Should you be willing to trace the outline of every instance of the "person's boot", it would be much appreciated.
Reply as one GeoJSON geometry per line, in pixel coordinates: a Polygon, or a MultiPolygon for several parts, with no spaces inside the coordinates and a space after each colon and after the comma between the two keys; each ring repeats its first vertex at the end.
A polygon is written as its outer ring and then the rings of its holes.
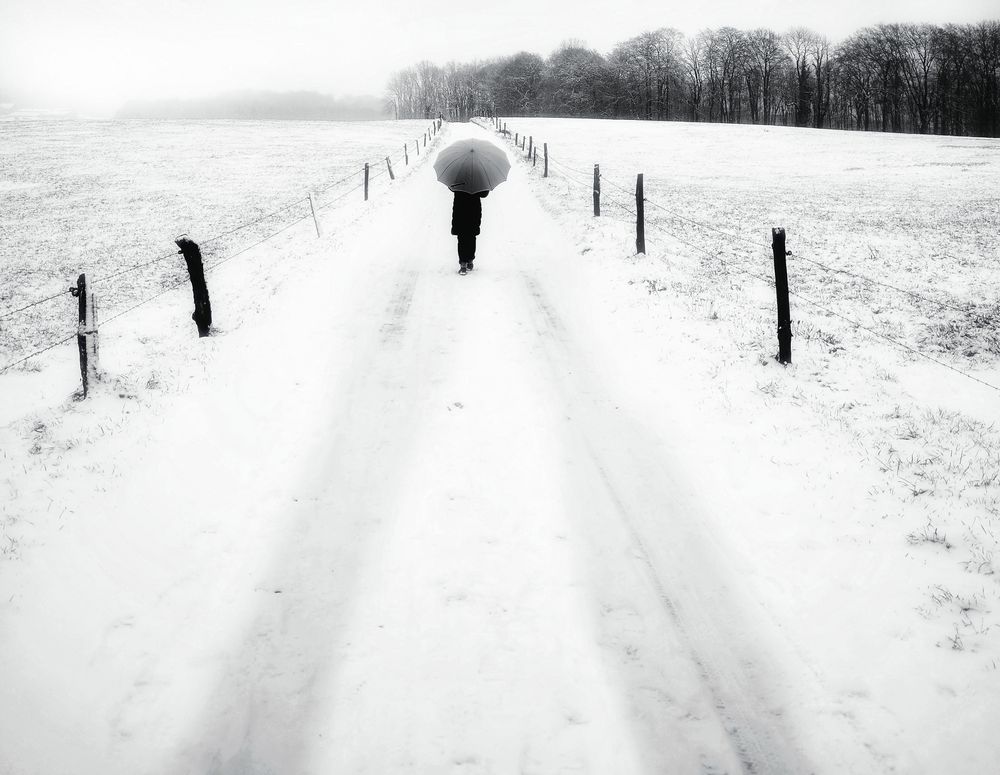
{"type": "Polygon", "coordinates": [[[466,262],[462,262],[460,265],[459,275],[466,275],[469,270],[469,266],[466,262]]]}

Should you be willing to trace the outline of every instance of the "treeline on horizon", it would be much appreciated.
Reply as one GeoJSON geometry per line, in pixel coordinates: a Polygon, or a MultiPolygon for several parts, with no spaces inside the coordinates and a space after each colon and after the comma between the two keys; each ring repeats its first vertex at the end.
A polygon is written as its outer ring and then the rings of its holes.
{"type": "Polygon", "coordinates": [[[197,99],[137,100],[127,102],[117,114],[116,118],[169,119],[312,120],[380,120],[388,116],[384,102],[377,97],[350,97],[340,98],[309,91],[276,92],[262,91],[244,91],[197,99]]]}
{"type": "Polygon", "coordinates": [[[567,41],[547,59],[527,51],[483,62],[436,64],[425,61],[392,74],[386,96],[395,118],[430,118],[441,114],[457,120],[476,115],[582,117],[768,124],[808,127],[1000,137],[1000,20],[969,25],[887,24],[864,28],[838,44],[801,26],[780,34],[766,27],[747,31],[729,27],[705,30],[690,38],[670,27],[643,33],[616,45],[606,56],[577,41],[567,41]]]}

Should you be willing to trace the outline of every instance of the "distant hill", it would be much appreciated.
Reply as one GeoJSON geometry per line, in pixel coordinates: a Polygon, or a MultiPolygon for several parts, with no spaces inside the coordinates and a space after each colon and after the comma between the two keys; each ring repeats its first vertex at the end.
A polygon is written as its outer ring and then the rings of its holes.
{"type": "Polygon", "coordinates": [[[295,120],[380,120],[390,117],[385,102],[377,97],[367,96],[336,98],[332,96],[309,91],[277,92],[253,92],[230,93],[207,98],[158,100],[129,100],[115,116],[118,118],[165,119],[246,119],[263,120],[272,119],[295,120]]]}

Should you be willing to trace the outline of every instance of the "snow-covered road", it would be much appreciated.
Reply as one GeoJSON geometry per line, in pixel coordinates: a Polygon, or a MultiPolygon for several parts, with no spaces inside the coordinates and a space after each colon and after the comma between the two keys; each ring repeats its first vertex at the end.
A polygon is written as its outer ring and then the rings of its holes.
{"type": "MultiPolygon", "coordinates": [[[[587,314],[588,290],[574,282],[574,255],[515,165],[509,181],[486,200],[476,272],[460,278],[449,223],[451,198],[427,166],[405,182],[307,277],[288,284],[267,314],[218,341],[210,368],[219,375],[172,403],[146,438],[121,443],[132,470],[99,493],[81,494],[76,520],[47,549],[50,561],[20,568],[12,591],[21,612],[56,601],[81,615],[68,623],[25,617],[0,648],[22,661],[0,700],[26,709],[0,736],[12,772],[145,773],[594,773],[875,771],[849,723],[830,712],[811,668],[785,649],[760,607],[741,586],[737,566],[683,471],[684,444],[646,420],[648,405],[627,402],[639,392],[651,403],[668,397],[669,387],[622,385],[644,369],[615,360],[614,330],[587,314]],[[94,531],[117,537],[117,545],[74,551],[94,531]],[[55,701],[81,672],[67,703],[55,701]]],[[[469,125],[451,125],[445,141],[483,131],[469,125]]]]}

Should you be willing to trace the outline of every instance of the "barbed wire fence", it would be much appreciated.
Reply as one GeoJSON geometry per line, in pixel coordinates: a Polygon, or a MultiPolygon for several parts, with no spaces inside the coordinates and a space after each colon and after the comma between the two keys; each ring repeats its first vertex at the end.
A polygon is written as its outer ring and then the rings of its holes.
{"type": "MultiPolygon", "coordinates": [[[[200,266],[201,273],[207,274],[307,220],[317,218],[316,214],[342,203],[363,188],[367,202],[371,183],[387,175],[394,181],[397,175],[389,171],[394,161],[402,168],[417,167],[433,146],[443,127],[443,121],[436,118],[422,135],[406,142],[399,151],[355,164],[352,172],[335,180],[316,185],[310,194],[285,203],[275,209],[232,226],[198,243],[201,248],[212,246],[212,252],[226,254],[200,266]],[[237,246],[229,244],[232,238],[247,237],[246,244],[237,246]],[[333,193],[357,178],[356,184],[333,193]],[[380,168],[370,175],[372,167],[380,168]]],[[[129,299],[99,322],[84,319],[84,302],[80,302],[79,318],[72,333],[46,337],[27,346],[10,361],[0,366],[1,375],[77,338],[82,354],[84,350],[82,337],[96,335],[98,330],[178,288],[194,281],[176,262],[181,250],[173,249],[147,260],[126,266],[110,273],[85,280],[85,272],[74,286],[67,283],[64,289],[0,312],[0,333],[10,325],[71,296],[80,297],[84,279],[87,295],[95,288],[113,289],[112,281],[136,277],[159,284],[154,292],[141,297],[129,299]],[[175,264],[167,266],[173,276],[166,279],[161,275],[151,276],[148,270],[172,260],[175,264]]],[[[86,389],[85,364],[80,363],[86,389]]]]}
{"type": "MultiPolygon", "coordinates": [[[[602,175],[597,164],[592,173],[570,164],[552,154],[548,143],[544,143],[544,164],[540,174],[535,154],[538,146],[533,136],[510,130],[506,122],[498,118],[479,121],[480,125],[495,130],[514,147],[526,167],[545,177],[559,176],[578,191],[590,190],[594,197],[595,216],[600,216],[600,204],[636,219],[637,234],[642,235],[648,226],[656,233],[690,249],[710,260],[719,262],[727,268],[760,282],[772,290],[778,290],[776,276],[769,276],[753,268],[758,259],[746,252],[751,249],[759,256],[761,251],[775,251],[775,245],[739,235],[666,206],[641,194],[641,183],[634,193],[602,175]],[[682,236],[677,225],[683,225],[699,236],[711,235],[726,248],[713,250],[686,235],[682,236]],[[639,212],[651,206],[660,217],[648,219],[639,212]],[[525,155],[525,144],[534,150],[525,155]]],[[[782,264],[786,256],[821,270],[833,279],[848,278],[904,296],[916,303],[968,315],[972,305],[945,300],[904,288],[895,283],[865,275],[798,252],[784,249],[784,237],[782,233],[782,264]]],[[[810,307],[890,344],[900,350],[958,374],[967,379],[998,392],[1000,387],[916,347],[819,302],[797,290],[787,288],[787,294],[810,307]]]]}

